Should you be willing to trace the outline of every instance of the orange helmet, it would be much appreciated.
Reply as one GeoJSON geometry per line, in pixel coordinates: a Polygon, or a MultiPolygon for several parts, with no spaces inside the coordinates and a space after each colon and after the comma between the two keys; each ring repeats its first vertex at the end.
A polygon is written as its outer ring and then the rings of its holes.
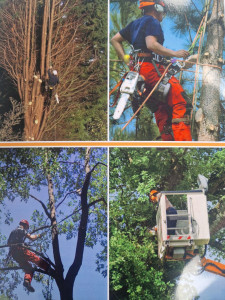
{"type": "Polygon", "coordinates": [[[165,7],[165,5],[163,1],[156,1],[158,0],[153,1],[149,0],[150,1],[146,0],[140,0],[140,4],[139,8],[141,9],[147,6],[151,6],[152,5],[158,4],[164,7],[165,7]]]}
{"type": "Polygon", "coordinates": [[[21,220],[19,224],[22,225],[28,229],[29,229],[29,224],[27,220],[23,219],[24,220],[21,220]]]}
{"type": "Polygon", "coordinates": [[[149,196],[149,200],[154,203],[158,202],[157,195],[159,192],[156,190],[151,190],[149,196]]]}

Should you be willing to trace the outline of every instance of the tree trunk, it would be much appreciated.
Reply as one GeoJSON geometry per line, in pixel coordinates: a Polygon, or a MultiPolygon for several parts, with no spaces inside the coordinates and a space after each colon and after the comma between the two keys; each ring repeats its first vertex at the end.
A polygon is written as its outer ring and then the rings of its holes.
{"type": "Polygon", "coordinates": [[[222,69],[221,69],[223,62],[223,47],[225,31],[224,28],[224,2],[221,0],[214,0],[211,18],[208,22],[208,31],[206,47],[205,53],[203,55],[203,63],[209,66],[203,66],[202,85],[202,89],[200,101],[200,108],[197,121],[199,125],[198,136],[198,141],[215,141],[219,140],[219,134],[220,126],[219,122],[220,114],[220,85],[222,69]]]}

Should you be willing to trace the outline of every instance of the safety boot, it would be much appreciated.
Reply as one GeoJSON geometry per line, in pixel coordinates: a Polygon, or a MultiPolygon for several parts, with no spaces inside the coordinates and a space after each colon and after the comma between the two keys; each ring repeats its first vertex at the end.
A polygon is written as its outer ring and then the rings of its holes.
{"type": "Polygon", "coordinates": [[[23,283],[23,286],[30,292],[35,292],[35,290],[31,285],[30,281],[26,279],[25,279],[23,283]]]}

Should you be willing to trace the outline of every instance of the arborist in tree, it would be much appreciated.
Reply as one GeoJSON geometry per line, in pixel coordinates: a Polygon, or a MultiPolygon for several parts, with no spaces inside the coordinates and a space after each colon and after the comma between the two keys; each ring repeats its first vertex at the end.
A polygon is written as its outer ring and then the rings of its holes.
{"type": "Polygon", "coordinates": [[[49,80],[48,78],[49,94],[49,98],[51,99],[54,92],[54,95],[56,99],[57,103],[58,103],[59,100],[58,99],[57,90],[56,92],[57,86],[59,83],[58,73],[57,70],[53,70],[52,66],[50,66],[50,70],[49,68],[48,73],[49,80]]]}
{"type": "MultiPolygon", "coordinates": [[[[144,0],[140,0],[140,4],[139,8],[143,10],[143,16],[135,20],[128,25],[114,36],[111,41],[118,55],[124,62],[128,64],[127,57],[124,52],[123,43],[126,40],[132,45],[138,57],[140,66],[140,70],[139,74],[143,76],[145,80],[146,86],[150,91],[154,87],[165,70],[165,57],[188,58],[189,52],[185,50],[181,50],[175,51],[168,49],[163,46],[164,38],[164,34],[160,23],[165,15],[166,9],[164,2],[158,0],[152,1],[144,0]]],[[[161,82],[157,93],[153,93],[154,97],[147,101],[146,105],[155,113],[156,122],[160,132],[162,140],[167,141],[175,140],[178,141],[192,141],[190,126],[189,116],[191,109],[191,105],[187,96],[179,82],[173,75],[165,77],[165,80],[161,82]],[[171,122],[172,124],[172,132],[171,129],[171,122]]]]}
{"type": "Polygon", "coordinates": [[[39,267],[45,271],[49,273],[51,269],[49,263],[37,255],[33,252],[29,250],[24,246],[24,242],[26,238],[27,238],[33,241],[41,237],[41,234],[36,235],[32,235],[28,233],[29,225],[28,221],[24,219],[20,221],[19,225],[16,229],[11,232],[7,243],[12,246],[10,246],[9,256],[11,255],[16,262],[20,265],[20,267],[24,269],[25,273],[23,285],[27,288],[28,291],[33,292],[35,291],[31,284],[32,279],[35,269],[32,264],[39,267]]]}
{"type": "MultiPolygon", "coordinates": [[[[169,215],[173,215],[177,214],[177,212],[176,210],[168,199],[169,198],[165,197],[166,203],[167,224],[167,228],[175,228],[176,226],[177,221],[172,219],[171,218],[169,215]]],[[[156,204],[158,205],[162,194],[156,190],[154,189],[153,188],[150,192],[149,197],[149,201],[154,204],[156,204]]],[[[175,230],[173,229],[174,230],[169,230],[167,231],[168,235],[173,235],[175,234],[175,230]]],[[[155,232],[157,231],[157,227],[155,226],[153,229],[153,233],[155,230],[155,232]]]]}

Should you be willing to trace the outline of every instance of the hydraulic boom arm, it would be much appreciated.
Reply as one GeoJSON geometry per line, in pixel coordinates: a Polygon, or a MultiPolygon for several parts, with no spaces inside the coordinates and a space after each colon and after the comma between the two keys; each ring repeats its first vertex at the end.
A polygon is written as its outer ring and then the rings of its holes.
{"type": "Polygon", "coordinates": [[[225,277],[225,265],[221,263],[213,261],[214,260],[206,259],[204,256],[201,260],[202,267],[203,267],[205,271],[209,272],[225,277]]]}

